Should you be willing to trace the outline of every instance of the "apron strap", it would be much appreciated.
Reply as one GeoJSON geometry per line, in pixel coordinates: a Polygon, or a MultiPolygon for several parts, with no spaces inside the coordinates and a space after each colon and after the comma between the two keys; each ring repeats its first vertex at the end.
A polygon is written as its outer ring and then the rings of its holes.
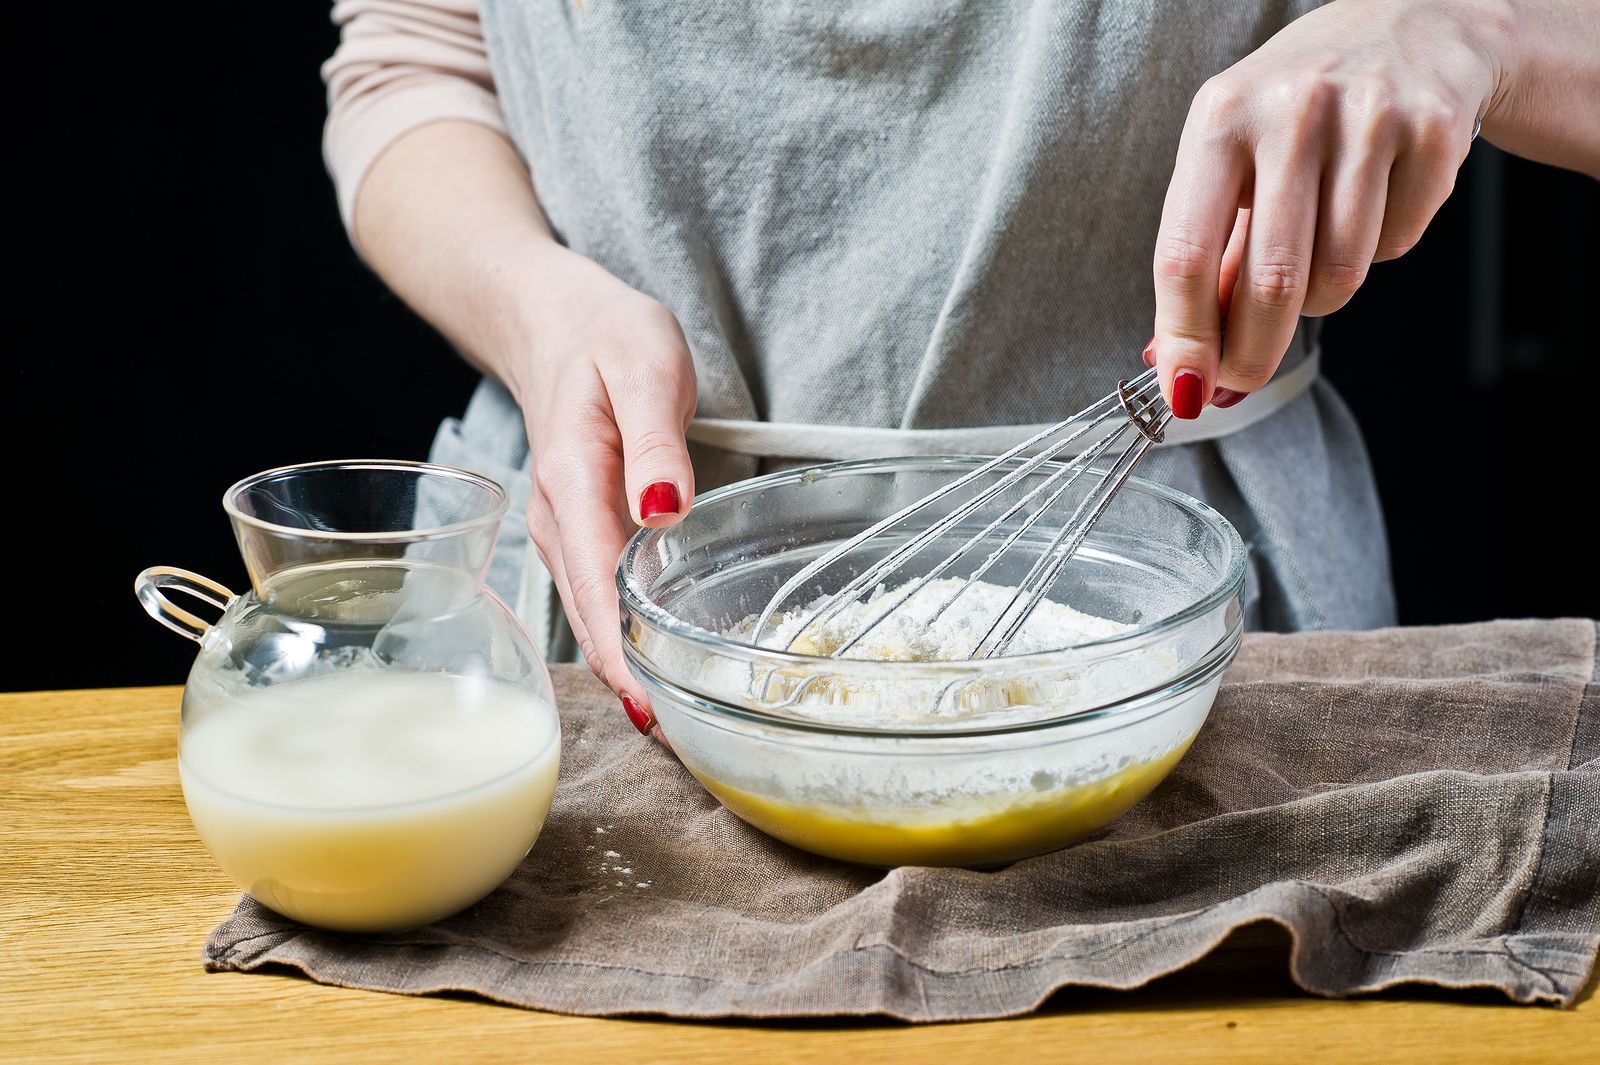
{"type": "MultiPolygon", "coordinates": [[[[900,456],[953,454],[984,455],[1001,454],[1053,424],[985,426],[937,429],[915,429],[755,421],[696,417],[685,430],[688,440],[737,453],[762,458],[838,461],[900,456]]],[[[1197,420],[1169,422],[1162,446],[1189,444],[1223,437],[1267,418],[1309,390],[1320,372],[1320,351],[1313,350],[1304,360],[1230,409],[1207,408],[1197,420]]],[[[1096,442],[1091,437],[1061,453],[1069,457],[1096,442]]]]}

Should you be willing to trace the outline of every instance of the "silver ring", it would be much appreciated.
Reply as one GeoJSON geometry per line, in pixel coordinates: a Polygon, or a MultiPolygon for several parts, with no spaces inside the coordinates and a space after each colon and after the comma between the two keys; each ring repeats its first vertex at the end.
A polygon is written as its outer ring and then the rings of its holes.
{"type": "Polygon", "coordinates": [[[1481,131],[1482,123],[1483,119],[1481,115],[1477,115],[1475,119],[1474,125],[1469,139],[1469,143],[1475,141],[1478,137],[1481,131]]]}

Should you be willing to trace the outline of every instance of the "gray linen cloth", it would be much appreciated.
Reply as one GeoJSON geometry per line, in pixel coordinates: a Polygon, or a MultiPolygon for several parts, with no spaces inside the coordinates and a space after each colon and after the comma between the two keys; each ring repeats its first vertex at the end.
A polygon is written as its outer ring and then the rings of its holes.
{"type": "Polygon", "coordinates": [[[908,867],[886,872],[822,860],[768,839],[724,810],[658,745],[635,734],[610,695],[576,666],[554,670],[564,727],[561,781],[549,822],[532,853],[507,883],[472,909],[425,929],[355,937],[313,930],[284,919],[247,898],[208,940],[203,957],[213,970],[288,965],[326,983],[404,993],[469,992],[500,1002],[578,1014],[657,1013],[686,1018],[879,1014],[916,1021],[992,1018],[1025,1013],[1070,984],[1129,989],[1192,963],[1244,924],[1272,920],[1293,933],[1292,976],[1307,991],[1339,997],[1409,983],[1498,988],[1516,1002],[1572,1005],[1592,970],[1600,937],[1600,696],[1594,620],[1504,621],[1459,627],[1249,636],[1191,753],[1148,800],[1092,840],[994,872],[908,867]]]}

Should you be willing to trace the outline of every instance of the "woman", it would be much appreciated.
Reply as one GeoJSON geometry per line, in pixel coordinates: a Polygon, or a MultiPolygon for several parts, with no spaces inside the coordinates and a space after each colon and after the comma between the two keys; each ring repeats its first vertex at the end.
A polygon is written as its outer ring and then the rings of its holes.
{"type": "Polygon", "coordinates": [[[521,517],[506,532],[491,578],[559,654],[558,597],[584,656],[644,731],[651,711],[622,660],[612,570],[631,524],[670,525],[703,488],[783,463],[884,453],[994,450],[1104,394],[1142,347],[1182,425],[1141,471],[1218,506],[1252,544],[1248,623],[1275,628],[1378,626],[1394,619],[1380,515],[1359,433],[1341,401],[1317,375],[1316,318],[1345,304],[1373,262],[1400,256],[1420,238],[1478,133],[1526,157],[1600,173],[1600,21],[1592,0],[1373,0],[1240,4],[1039,1],[982,5],[946,0],[731,5],[700,0],[481,0],[431,0],[340,0],[343,43],[325,69],[332,104],[325,145],[351,235],[373,269],[487,375],[465,418],[442,428],[434,458],[499,475],[527,497],[526,526],[538,555],[523,566],[521,517]]]}

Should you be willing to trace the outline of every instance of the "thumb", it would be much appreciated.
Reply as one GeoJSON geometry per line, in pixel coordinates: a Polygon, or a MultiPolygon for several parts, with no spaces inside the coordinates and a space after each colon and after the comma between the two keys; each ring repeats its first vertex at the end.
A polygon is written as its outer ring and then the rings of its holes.
{"type": "Polygon", "coordinates": [[[658,360],[657,370],[643,387],[609,389],[613,412],[622,445],[625,487],[630,513],[636,525],[661,527],[673,524],[688,510],[694,495],[694,477],[684,431],[694,412],[695,387],[692,363],[685,351],[679,359],[658,360]]]}

